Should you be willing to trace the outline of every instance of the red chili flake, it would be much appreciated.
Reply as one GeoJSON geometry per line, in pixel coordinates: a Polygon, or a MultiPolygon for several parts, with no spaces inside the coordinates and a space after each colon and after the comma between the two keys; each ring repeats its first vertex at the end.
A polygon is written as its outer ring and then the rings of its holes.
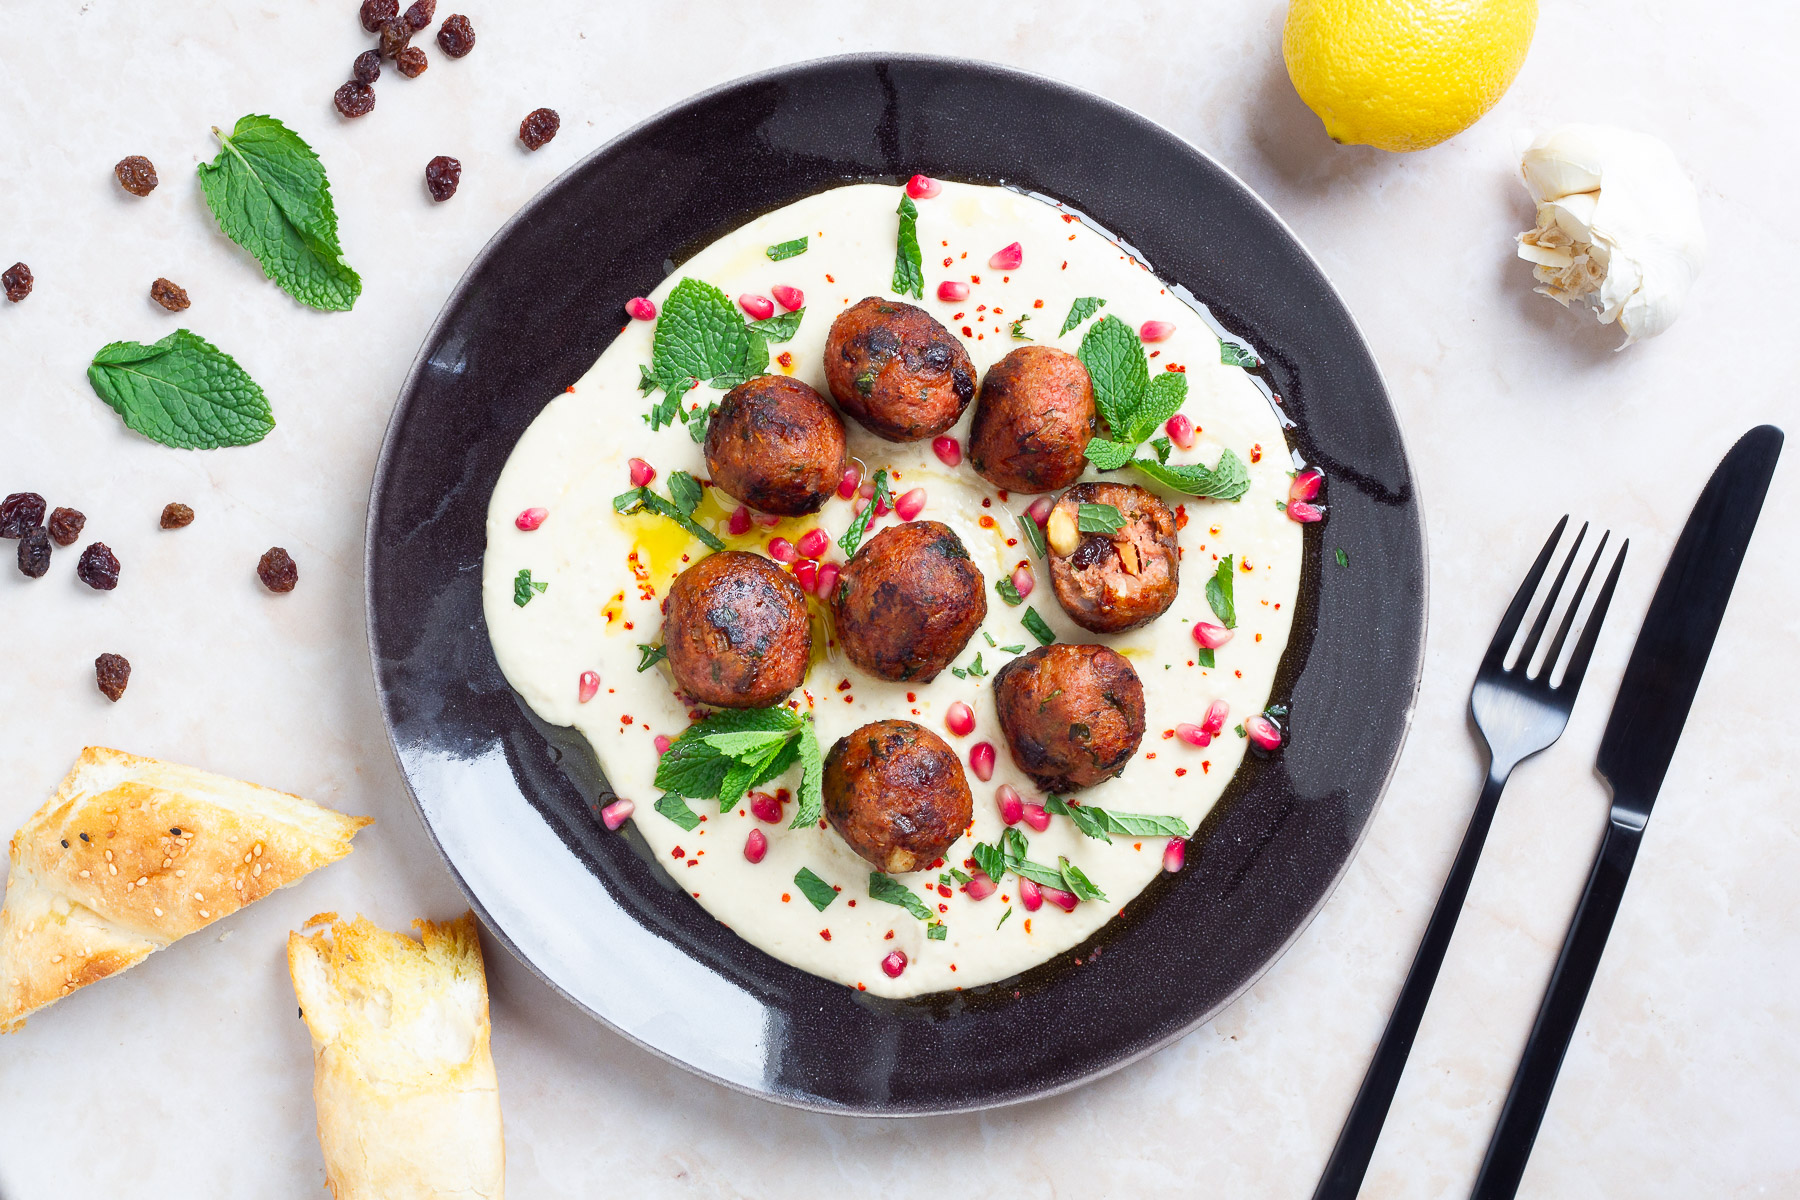
{"type": "Polygon", "coordinates": [[[947,905],[941,904],[937,905],[939,913],[948,913],[947,905]]]}
{"type": "Polygon", "coordinates": [[[946,256],[943,261],[943,266],[947,268],[952,267],[954,260],[954,258],[950,256],[946,256]]]}
{"type": "Polygon", "coordinates": [[[965,337],[974,336],[972,328],[968,325],[963,325],[962,330],[965,337]]]}
{"type": "Polygon", "coordinates": [[[984,497],[981,502],[982,507],[986,508],[990,508],[992,504],[992,498],[984,497]]]}
{"type": "Polygon", "coordinates": [[[832,939],[831,931],[828,929],[821,929],[819,933],[822,939],[829,943],[832,939]]]}
{"type": "Polygon", "coordinates": [[[1062,219],[1067,223],[1074,223],[1078,218],[1072,214],[1063,214],[1062,219]]]}
{"type": "Polygon", "coordinates": [[[1183,529],[1187,526],[1189,518],[1184,504],[1178,504],[1176,511],[1176,527],[1178,531],[1183,529]]]}
{"type": "Polygon", "coordinates": [[[1210,773],[1210,760],[1203,760],[1202,765],[1203,773],[1210,773]]]}
{"type": "Polygon", "coordinates": [[[1167,729],[1163,731],[1162,736],[1166,740],[1174,738],[1174,729],[1167,729]]]}
{"type": "Polygon", "coordinates": [[[621,717],[622,724],[629,725],[632,723],[632,717],[628,714],[626,714],[621,717]]]}
{"type": "Polygon", "coordinates": [[[1175,774],[1177,777],[1184,776],[1187,772],[1186,768],[1176,768],[1175,774]]]}
{"type": "Polygon", "coordinates": [[[1186,370],[1185,365],[1172,362],[1165,365],[1165,370],[1169,372],[1186,374],[1186,370]]]}
{"type": "Polygon", "coordinates": [[[826,274],[825,277],[828,283],[835,283],[834,277],[830,274],[826,274]]]}
{"type": "Polygon", "coordinates": [[[937,890],[942,897],[949,898],[951,895],[951,891],[949,887],[942,884],[937,885],[937,890]]]}
{"type": "Polygon", "coordinates": [[[978,523],[982,528],[991,529],[997,527],[993,517],[984,513],[979,519],[978,523]]]}
{"type": "Polygon", "coordinates": [[[793,367],[793,358],[791,352],[783,352],[777,356],[777,360],[780,365],[787,368],[793,367]]]}
{"type": "Polygon", "coordinates": [[[1157,757],[1156,752],[1152,751],[1147,753],[1146,757],[1153,760],[1157,757]]]}
{"type": "Polygon", "coordinates": [[[671,857],[677,859],[681,859],[686,857],[685,851],[680,845],[676,845],[671,852],[671,857]]]}
{"type": "Polygon", "coordinates": [[[864,983],[859,982],[856,986],[859,991],[866,991],[867,989],[864,983]]]}
{"type": "Polygon", "coordinates": [[[907,692],[906,696],[907,702],[916,702],[917,698],[915,692],[907,692]]]}
{"type": "Polygon", "coordinates": [[[895,936],[894,931],[890,929],[885,935],[884,940],[892,940],[895,936]]]}
{"type": "MultiPolygon", "coordinates": [[[[855,907],[857,902],[853,899],[847,902],[849,907],[855,907]]],[[[834,888],[834,891],[842,889],[834,888]]]]}
{"type": "Polygon", "coordinates": [[[1260,443],[1253,445],[1250,452],[1250,462],[1255,463],[1261,461],[1263,451],[1260,443]]]}
{"type": "Polygon", "coordinates": [[[782,903],[787,903],[791,902],[791,894],[784,892],[781,897],[782,903]]]}

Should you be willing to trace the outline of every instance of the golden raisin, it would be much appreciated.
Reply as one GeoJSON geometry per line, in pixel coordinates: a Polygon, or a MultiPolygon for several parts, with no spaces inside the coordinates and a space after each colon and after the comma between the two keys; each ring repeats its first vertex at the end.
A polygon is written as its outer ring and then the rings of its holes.
{"type": "Polygon", "coordinates": [[[185,290],[166,278],[158,277],[151,285],[150,296],[157,303],[170,312],[180,312],[190,307],[190,300],[185,290]]]}
{"type": "Polygon", "coordinates": [[[170,502],[162,511],[160,519],[160,527],[165,530],[182,528],[192,523],[195,518],[194,510],[188,505],[177,502],[170,502]]]}
{"type": "Polygon", "coordinates": [[[64,507],[57,507],[50,515],[47,527],[50,535],[58,545],[66,547],[76,541],[85,526],[86,518],[80,511],[64,507]]]}
{"type": "Polygon", "coordinates": [[[154,165],[145,156],[133,155],[120,160],[115,166],[114,171],[120,186],[133,195],[143,198],[155,189],[159,181],[154,165]]]}

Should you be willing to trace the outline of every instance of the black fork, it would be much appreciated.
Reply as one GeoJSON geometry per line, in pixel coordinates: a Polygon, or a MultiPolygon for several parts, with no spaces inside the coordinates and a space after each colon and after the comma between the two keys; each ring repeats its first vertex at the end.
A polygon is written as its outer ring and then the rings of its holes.
{"type": "Polygon", "coordinates": [[[1569,520],[1562,517],[1509,606],[1478,671],[1471,699],[1472,714],[1489,750],[1489,772],[1454,863],[1380,1043],[1314,1195],[1314,1200],[1349,1200],[1358,1194],[1457,922],[1506,781],[1519,762],[1553,744],[1566,727],[1615,588],[1630,542],[1624,542],[1601,588],[1560,680],[1553,683],[1556,667],[1585,596],[1600,564],[1610,533],[1603,533],[1536,674],[1531,666],[1589,527],[1582,525],[1510,670],[1507,657],[1569,520]]]}

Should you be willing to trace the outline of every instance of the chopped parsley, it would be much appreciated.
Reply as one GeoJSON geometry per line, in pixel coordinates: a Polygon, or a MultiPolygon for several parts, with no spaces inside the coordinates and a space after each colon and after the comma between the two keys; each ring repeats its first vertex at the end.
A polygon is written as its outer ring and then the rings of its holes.
{"type": "Polygon", "coordinates": [[[614,498],[613,505],[617,513],[627,515],[646,509],[673,520],[714,551],[725,549],[725,543],[714,534],[694,521],[690,515],[698,505],[702,492],[699,483],[686,472],[677,471],[671,474],[669,482],[672,499],[666,500],[651,490],[647,485],[634,488],[614,498]]]}
{"type": "Polygon", "coordinates": [[[1346,568],[1349,564],[1349,557],[1346,551],[1342,547],[1335,549],[1335,559],[1338,566],[1346,568]]]}
{"type": "Polygon", "coordinates": [[[880,872],[871,872],[868,883],[869,898],[905,908],[917,918],[928,923],[927,936],[933,940],[943,940],[947,932],[933,932],[945,928],[925,903],[904,884],[880,872]]]}
{"type": "Polygon", "coordinates": [[[1010,328],[1010,336],[1017,340],[1035,340],[1024,332],[1024,325],[1030,318],[1030,314],[1019,317],[1012,322],[1010,328]]]}
{"type": "Polygon", "coordinates": [[[1013,910],[1010,905],[1003,914],[999,922],[996,924],[995,929],[998,930],[1012,914],[1013,910]]]}
{"type": "Polygon", "coordinates": [[[1228,555],[1221,560],[1212,577],[1208,579],[1205,588],[1205,595],[1213,611],[1225,628],[1236,629],[1234,597],[1233,556],[1228,555]]]}
{"type": "Polygon", "coordinates": [[[1221,361],[1223,365],[1251,368],[1261,365],[1261,359],[1248,346],[1221,339],[1221,361]]]}

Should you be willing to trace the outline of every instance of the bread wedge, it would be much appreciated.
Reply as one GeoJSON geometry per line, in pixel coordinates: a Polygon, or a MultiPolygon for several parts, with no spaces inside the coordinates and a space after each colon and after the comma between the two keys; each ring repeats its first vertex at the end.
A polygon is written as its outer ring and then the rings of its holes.
{"type": "Polygon", "coordinates": [[[314,1045],[317,1123],[330,1193],[340,1200],[498,1200],[504,1193],[504,1150],[496,1074],[491,1054],[487,988],[473,913],[444,924],[415,920],[420,940],[380,929],[362,917],[313,934],[290,933],[288,948],[290,975],[314,1045]]]}
{"type": "Polygon", "coordinates": [[[99,747],[87,747],[53,797],[13,835],[4,903],[0,905],[0,1034],[17,1030],[27,1016],[80,987],[125,970],[155,951],[350,853],[352,837],[370,818],[347,817],[295,796],[190,768],[99,747]]]}

